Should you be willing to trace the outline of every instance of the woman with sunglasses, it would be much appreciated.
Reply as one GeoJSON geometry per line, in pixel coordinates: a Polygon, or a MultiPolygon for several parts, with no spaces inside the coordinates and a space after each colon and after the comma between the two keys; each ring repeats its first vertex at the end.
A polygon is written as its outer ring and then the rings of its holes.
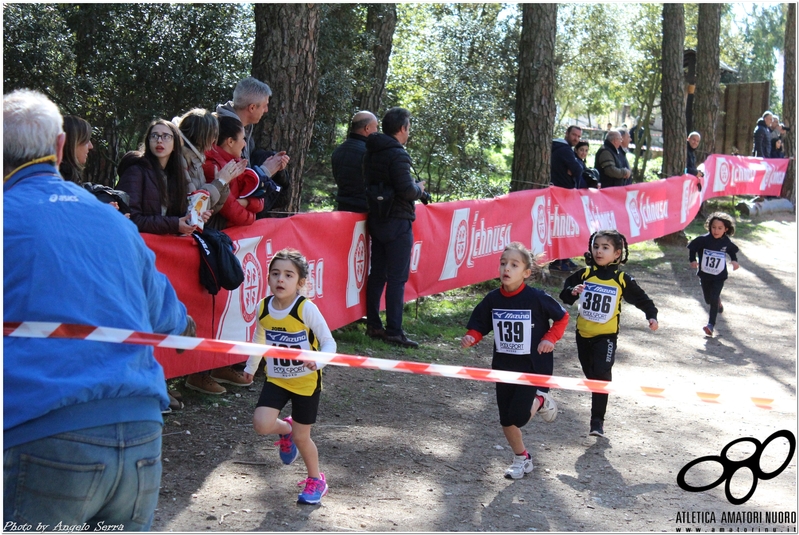
{"type": "MultiPolygon", "coordinates": [[[[174,124],[163,119],[156,119],[149,125],[144,140],[143,150],[129,152],[122,159],[118,167],[119,181],[116,188],[128,193],[130,197],[131,220],[136,224],[140,232],[158,234],[190,234],[198,228],[188,222],[187,182],[181,160],[182,144],[179,131],[174,124]]],[[[207,221],[213,213],[209,210],[202,213],[203,220],[207,221]]]]}

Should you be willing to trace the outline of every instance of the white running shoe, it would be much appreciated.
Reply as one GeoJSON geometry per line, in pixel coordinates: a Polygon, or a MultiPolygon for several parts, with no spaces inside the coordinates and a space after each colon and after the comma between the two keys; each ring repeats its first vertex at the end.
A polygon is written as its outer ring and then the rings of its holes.
{"type": "Polygon", "coordinates": [[[523,455],[519,456],[514,455],[514,459],[512,464],[505,472],[505,477],[511,479],[521,479],[524,475],[524,474],[532,472],[533,468],[533,464],[531,458],[523,455]]]}
{"type": "Polygon", "coordinates": [[[544,400],[543,404],[539,407],[538,412],[543,420],[548,423],[554,422],[558,413],[557,404],[548,392],[544,392],[538,391],[537,394],[542,396],[544,400]]]}

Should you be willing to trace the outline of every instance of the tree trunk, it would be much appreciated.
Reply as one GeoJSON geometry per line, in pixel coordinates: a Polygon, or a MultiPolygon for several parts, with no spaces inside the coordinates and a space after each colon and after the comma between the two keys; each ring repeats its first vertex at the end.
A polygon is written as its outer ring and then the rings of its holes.
{"type": "Polygon", "coordinates": [[[683,74],[683,61],[685,33],[684,8],[682,4],[663,4],[662,68],[661,103],[663,122],[663,173],[667,177],[683,174],[686,160],[686,126],[685,103],[685,84],[683,74]]]}
{"type": "Polygon", "coordinates": [[[783,103],[783,123],[791,128],[783,134],[783,148],[786,157],[791,158],[786,174],[781,195],[796,204],[795,182],[796,176],[796,167],[794,158],[796,154],[795,146],[796,136],[796,63],[795,59],[796,35],[796,3],[789,3],[785,26],[784,52],[783,103]]]}
{"type": "Polygon", "coordinates": [[[252,76],[270,85],[273,93],[269,103],[269,111],[257,126],[254,134],[259,141],[257,146],[276,151],[286,151],[292,160],[286,170],[290,184],[290,194],[284,206],[274,206],[274,212],[296,212],[300,210],[302,187],[302,175],[305,157],[312,137],[318,90],[318,79],[316,58],[319,29],[319,8],[317,4],[268,4],[256,3],[254,9],[255,27],[255,41],[253,53],[252,76]]]}
{"type": "Polygon", "coordinates": [[[557,4],[529,4],[523,4],[523,20],[519,51],[519,72],[517,82],[515,120],[515,138],[510,191],[547,187],[550,182],[550,156],[556,109],[555,94],[555,68],[554,57],[557,17],[557,4]]]}
{"type": "Polygon", "coordinates": [[[383,97],[384,95],[390,56],[393,44],[393,37],[397,21],[396,4],[369,4],[367,13],[366,32],[373,51],[374,63],[371,79],[372,85],[366,90],[361,92],[359,96],[359,109],[371,111],[380,118],[383,97]]]}
{"type": "Polygon", "coordinates": [[[719,97],[720,71],[719,64],[720,50],[719,41],[722,4],[706,3],[700,3],[699,7],[697,31],[698,37],[696,75],[696,99],[694,103],[694,129],[701,134],[701,145],[696,149],[697,164],[704,162],[707,156],[715,152],[715,138],[716,126],[719,109],[719,97]]]}

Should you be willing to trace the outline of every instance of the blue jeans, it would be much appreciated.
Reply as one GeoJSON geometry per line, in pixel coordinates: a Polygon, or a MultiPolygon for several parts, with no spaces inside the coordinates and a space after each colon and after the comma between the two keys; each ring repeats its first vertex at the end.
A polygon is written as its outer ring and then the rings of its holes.
{"type": "Polygon", "coordinates": [[[404,288],[409,276],[411,255],[413,243],[412,221],[403,219],[391,218],[380,220],[370,217],[368,221],[371,244],[370,271],[367,282],[367,299],[366,308],[368,325],[376,329],[383,328],[379,313],[380,302],[385,286],[386,296],[386,335],[393,336],[402,334],[402,317],[404,301],[404,288]]]}
{"type": "Polygon", "coordinates": [[[129,531],[147,531],[151,526],[158,498],[162,470],[161,459],[161,442],[162,424],[152,421],[139,421],[89,428],[60,434],[12,447],[4,451],[4,531],[27,524],[34,530],[54,531],[60,522],[62,527],[88,524],[88,530],[114,525],[129,531]]]}

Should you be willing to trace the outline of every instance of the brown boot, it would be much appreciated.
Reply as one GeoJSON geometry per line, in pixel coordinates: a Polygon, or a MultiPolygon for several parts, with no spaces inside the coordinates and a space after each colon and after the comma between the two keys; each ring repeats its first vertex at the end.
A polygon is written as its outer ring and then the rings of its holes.
{"type": "Polygon", "coordinates": [[[242,373],[228,366],[226,367],[216,369],[211,372],[211,378],[218,383],[225,383],[240,386],[250,386],[253,381],[247,381],[242,373]]]}
{"type": "Polygon", "coordinates": [[[226,389],[211,378],[209,374],[196,373],[198,374],[192,374],[188,376],[185,382],[185,386],[190,389],[206,394],[215,395],[220,395],[225,393],[226,389]]]}

